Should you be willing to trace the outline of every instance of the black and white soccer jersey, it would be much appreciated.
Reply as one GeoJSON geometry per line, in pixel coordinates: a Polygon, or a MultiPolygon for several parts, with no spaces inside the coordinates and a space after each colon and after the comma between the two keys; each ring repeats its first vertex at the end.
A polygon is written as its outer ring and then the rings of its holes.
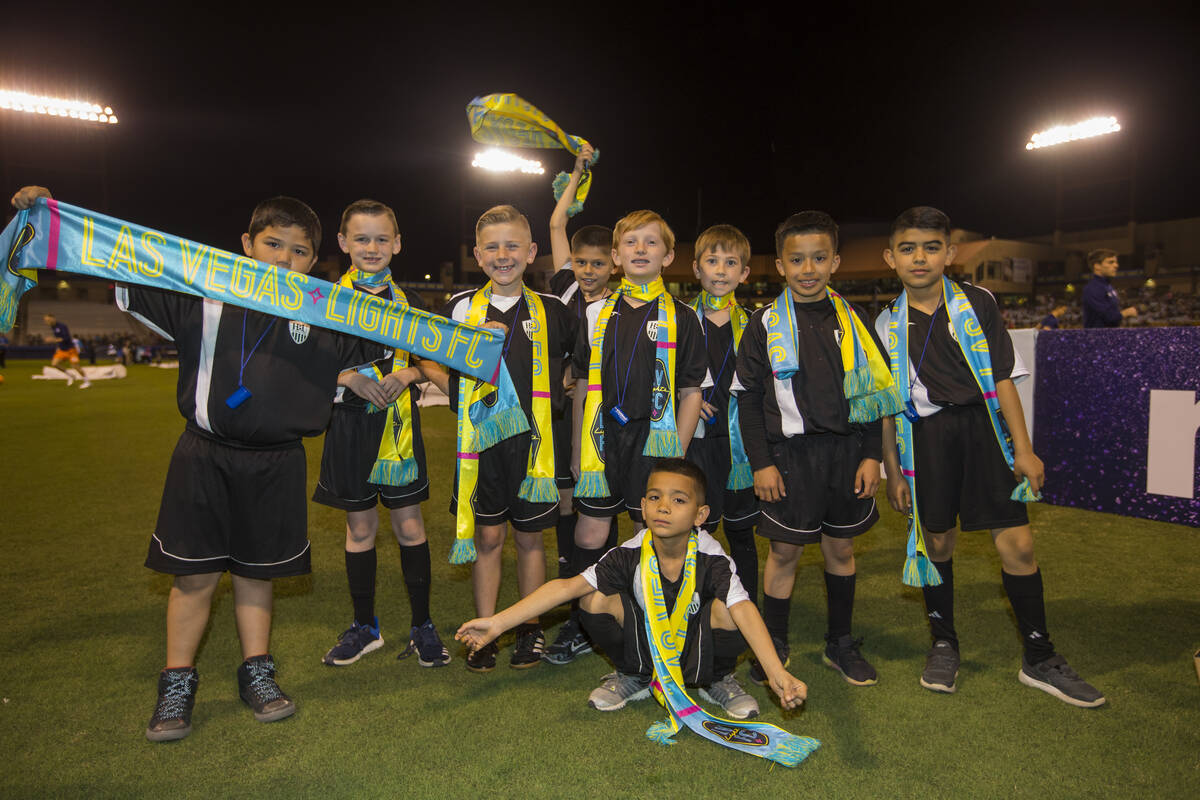
{"type": "MultiPolygon", "coordinates": [[[[508,331],[505,342],[504,359],[525,413],[532,419],[532,398],[531,393],[533,364],[532,323],[523,295],[512,297],[492,294],[485,319],[503,323],[508,331]]],[[[538,293],[546,312],[550,395],[553,417],[561,417],[564,405],[564,390],[562,376],[564,357],[570,355],[576,341],[576,322],[568,315],[565,307],[558,298],[552,295],[538,293]]],[[[458,322],[465,322],[475,290],[470,290],[454,295],[443,309],[441,314],[458,322]]],[[[452,371],[449,396],[451,408],[457,408],[459,374],[452,371]]]]}
{"type": "Polygon", "coordinates": [[[729,321],[722,325],[717,325],[704,318],[700,323],[704,343],[709,375],[713,384],[703,389],[703,400],[716,408],[713,423],[706,423],[702,417],[695,432],[695,438],[716,439],[729,439],[728,408],[732,385],[736,370],[736,351],[733,346],[733,327],[729,321]]]}
{"type": "MultiPolygon", "coordinates": [[[[863,458],[881,459],[881,423],[877,421],[864,425],[849,423],[849,405],[843,390],[844,376],[840,348],[842,334],[832,302],[794,303],[796,317],[798,370],[787,382],[775,377],[767,353],[767,318],[770,306],[754,311],[742,337],[737,356],[736,376],[732,389],[739,397],[739,419],[745,447],[752,469],[758,470],[771,465],[770,445],[794,436],[829,433],[840,435],[863,434],[863,458]]],[[[886,359],[886,350],[876,339],[876,345],[886,359]]],[[[861,319],[866,319],[862,310],[854,307],[861,319]]]]}
{"type": "MultiPolygon", "coordinates": [[[[335,403],[340,403],[349,408],[366,410],[367,401],[343,386],[338,386],[334,400],[335,403]]],[[[388,351],[383,357],[363,367],[367,368],[373,366],[378,368],[381,375],[386,376],[394,370],[394,353],[388,351]]],[[[418,293],[405,293],[406,300],[411,308],[424,311],[428,308],[418,293]]],[[[382,292],[375,296],[390,302],[395,297],[389,284],[382,292]]],[[[418,413],[416,404],[417,392],[414,390],[409,392],[413,415],[418,413]]]]}
{"type": "MultiPolygon", "coordinates": [[[[605,331],[601,363],[602,409],[606,412],[619,404],[629,420],[650,420],[652,395],[668,387],[677,394],[680,389],[703,387],[708,383],[707,363],[702,333],[694,310],[677,299],[673,299],[677,330],[675,367],[676,379],[674,388],[660,385],[665,379],[666,368],[657,364],[658,302],[654,300],[634,308],[623,295],[614,306],[605,331]]],[[[597,301],[586,306],[586,324],[580,328],[572,364],[575,376],[587,378],[592,334],[605,303],[597,301]]]]}
{"type": "MultiPolygon", "coordinates": [[[[910,396],[919,415],[923,417],[932,415],[942,408],[951,406],[984,405],[984,398],[958,343],[944,305],[939,305],[932,316],[910,306],[908,312],[908,373],[911,384],[910,396]]],[[[1010,378],[1016,382],[1029,375],[1028,369],[1016,352],[994,297],[986,290],[964,282],[958,282],[969,300],[987,340],[995,382],[1010,378]]],[[[877,317],[874,328],[877,334],[886,341],[890,305],[877,317]]]]}
{"type": "Polygon", "coordinates": [[[385,346],[339,333],[207,299],[160,289],[121,284],[116,291],[117,306],[177,345],[180,365],[176,396],[180,413],[191,423],[221,439],[258,446],[277,445],[320,434],[328,424],[338,373],[386,355],[385,346]],[[240,403],[227,401],[243,385],[250,395],[240,403]]]}
{"type": "MultiPolygon", "coordinates": [[[[718,599],[728,607],[750,599],[736,573],[736,568],[717,540],[701,530],[698,534],[696,563],[695,596],[687,600],[696,610],[712,599],[718,599]]],[[[645,529],[617,547],[611,549],[595,564],[580,574],[590,586],[605,595],[626,594],[635,598],[640,608],[645,612],[645,601],[642,595],[640,558],[643,539],[652,534],[645,529]]],[[[662,583],[667,609],[673,610],[682,582],[682,573],[673,583],[664,577],[662,583]]]]}

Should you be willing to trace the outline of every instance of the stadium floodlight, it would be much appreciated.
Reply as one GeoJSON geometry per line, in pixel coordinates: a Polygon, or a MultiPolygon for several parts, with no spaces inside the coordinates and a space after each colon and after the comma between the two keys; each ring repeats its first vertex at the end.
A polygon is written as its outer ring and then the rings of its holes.
{"type": "Polygon", "coordinates": [[[1089,119],[1070,125],[1060,125],[1033,134],[1025,146],[1026,150],[1038,149],[1066,143],[1073,141],[1119,132],[1121,127],[1115,116],[1103,116],[1089,119]]]}
{"type": "Polygon", "coordinates": [[[476,154],[471,166],[495,172],[520,172],[533,175],[542,175],[545,171],[540,161],[525,159],[498,149],[493,148],[476,154]]]}
{"type": "Polygon", "coordinates": [[[23,92],[0,89],[0,109],[75,119],[80,121],[107,124],[117,124],[118,119],[111,107],[80,100],[69,100],[55,97],[35,95],[23,92]]]}

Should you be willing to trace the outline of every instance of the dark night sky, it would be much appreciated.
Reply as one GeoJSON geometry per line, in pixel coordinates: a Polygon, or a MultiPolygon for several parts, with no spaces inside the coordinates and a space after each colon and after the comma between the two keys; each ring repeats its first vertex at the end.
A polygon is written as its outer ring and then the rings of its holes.
{"type": "MultiPolygon", "coordinates": [[[[757,251],[768,251],[775,222],[796,209],[820,207],[844,222],[886,222],[906,206],[927,202],[944,208],[959,226],[998,236],[1044,233],[1054,228],[1054,155],[1022,149],[1032,130],[1102,112],[1119,116],[1124,132],[1067,157],[1089,157],[1088,173],[1123,164],[1132,145],[1137,153],[1135,214],[1141,220],[1200,215],[1198,23],[1186,4],[1107,11],[1088,4],[1054,11],[1012,4],[955,14],[909,3],[884,13],[862,6],[772,14],[747,3],[705,2],[621,12],[616,5],[595,6],[589,22],[562,10],[471,13],[464,4],[428,4],[440,10],[345,13],[346,2],[321,12],[240,10],[166,24],[156,15],[32,2],[0,29],[0,75],[5,88],[91,97],[116,108],[122,123],[85,134],[68,123],[2,111],[7,181],[49,183],[62,200],[233,249],[255,202],[273,194],[293,194],[314,205],[327,229],[322,254],[334,253],[333,232],[342,206],[365,195],[394,206],[406,241],[397,272],[411,278],[454,256],[464,193],[470,219],[491,202],[514,201],[529,213],[542,245],[551,201],[548,179],[497,179],[466,167],[474,150],[463,109],[472,96],[514,90],[602,150],[587,211],[572,224],[610,223],[627,210],[646,207],[661,211],[684,240],[709,223],[730,222],[748,231],[757,251]],[[102,151],[107,169],[107,202],[96,165],[102,151]]],[[[552,172],[572,163],[564,151],[535,151],[552,172]]],[[[1127,187],[1084,189],[1127,196],[1127,187]]]]}

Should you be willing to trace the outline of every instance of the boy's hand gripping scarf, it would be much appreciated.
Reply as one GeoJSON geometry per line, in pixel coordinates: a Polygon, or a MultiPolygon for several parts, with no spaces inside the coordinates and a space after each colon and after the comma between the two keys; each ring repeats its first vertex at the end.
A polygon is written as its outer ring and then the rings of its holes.
{"type": "MultiPolygon", "coordinates": [[[[394,402],[387,407],[387,417],[376,460],[368,479],[369,483],[392,486],[406,486],[418,478],[418,467],[414,455],[413,421],[410,387],[406,386],[394,402]]],[[[407,307],[408,302],[404,291],[391,280],[390,270],[385,269],[375,273],[365,273],[353,267],[338,282],[340,286],[363,289],[391,285],[393,300],[407,307]]],[[[409,366],[409,354],[402,350],[394,350],[393,374],[409,366]]],[[[377,382],[384,377],[380,368],[373,364],[360,369],[361,373],[377,382]]],[[[368,401],[366,413],[374,413],[381,410],[368,401]]]]}
{"type": "MultiPolygon", "coordinates": [[[[475,98],[466,107],[473,138],[482,143],[525,148],[562,148],[577,156],[584,146],[589,144],[585,139],[567,133],[537,108],[514,93],[498,93],[475,98]]],[[[575,193],[575,199],[566,212],[570,218],[582,210],[590,189],[591,170],[585,168],[575,193]]],[[[569,181],[569,173],[559,172],[553,183],[555,200],[560,198],[569,181]]],[[[599,157],[599,151],[595,149],[587,167],[594,165],[599,157]]]]}
{"type": "Polygon", "coordinates": [[[612,311],[623,295],[646,302],[657,301],[658,314],[655,379],[651,400],[651,427],[642,455],[657,457],[681,457],[683,452],[676,427],[675,394],[677,327],[673,300],[660,277],[645,285],[634,284],[626,278],[622,279],[617,290],[605,300],[592,335],[587,385],[582,424],[580,477],[574,492],[575,496],[591,498],[607,497],[610,493],[604,470],[603,436],[588,435],[590,431],[603,430],[602,407],[602,363],[604,336],[612,311]]]}
{"type": "MultiPolygon", "coordinates": [[[[727,411],[727,423],[731,460],[731,468],[725,489],[736,491],[753,486],[753,473],[746,453],[738,419],[738,407],[736,394],[730,393],[727,411]]],[[[733,292],[721,297],[714,297],[705,290],[689,305],[696,310],[699,321],[704,325],[704,310],[720,311],[725,308],[729,309],[734,354],[735,355],[748,319],[747,313],[737,302],[733,292]]]]}
{"type": "Polygon", "coordinates": [[[0,235],[0,331],[11,330],[20,296],[36,284],[38,268],[94,276],[109,280],[184,293],[284,318],[295,326],[294,336],[306,335],[308,324],[359,337],[441,363],[464,374],[494,383],[503,378],[503,337],[491,330],[476,328],[398,303],[183,238],[50,199],[39,199],[33,207],[19,212],[0,235]]]}
{"type": "MultiPolygon", "coordinates": [[[[531,429],[521,407],[514,387],[506,371],[494,394],[487,385],[462,377],[459,385],[457,466],[459,475],[456,515],[456,540],[450,555],[450,564],[463,564],[475,561],[473,499],[478,479],[478,454],[502,440],[531,429]],[[506,411],[491,413],[488,408],[493,402],[497,408],[508,406],[506,411]]],[[[532,391],[533,431],[526,474],[518,495],[532,502],[558,502],[559,496],[554,480],[554,452],[551,414],[549,349],[546,313],[540,297],[523,286],[523,299],[529,310],[532,351],[532,391]]],[[[472,297],[467,317],[470,324],[483,325],[493,289],[490,282],[472,297]]]]}
{"type": "Polygon", "coordinates": [[[644,610],[644,621],[654,667],[654,678],[651,686],[655,697],[668,711],[668,719],[651,724],[646,733],[647,738],[664,745],[675,745],[674,736],[683,724],[700,736],[725,746],[788,766],[796,766],[821,745],[815,738],[796,736],[772,724],[742,722],[716,717],[707,713],[689,697],[685,690],[680,662],[688,628],[688,611],[695,589],[697,549],[697,535],[694,531],[689,535],[680,588],[672,611],[667,611],[661,575],[650,532],[645,530],[640,553],[640,571],[644,610]]]}
{"type": "MultiPolygon", "coordinates": [[[[852,308],[840,295],[829,288],[828,297],[835,310],[842,336],[839,344],[843,371],[843,392],[849,406],[848,422],[859,424],[870,422],[901,412],[903,403],[890,370],[866,328],[852,308]]],[[[797,332],[794,306],[789,286],[771,305],[767,318],[767,345],[768,359],[775,377],[783,381],[789,380],[799,369],[797,332]]]]}
{"type": "MultiPolygon", "coordinates": [[[[988,344],[977,317],[966,295],[957,283],[943,277],[942,287],[943,301],[956,339],[984,399],[995,436],[1010,469],[1014,462],[1010,436],[999,414],[999,407],[988,344]]],[[[903,413],[896,415],[897,444],[903,475],[909,486],[911,506],[907,554],[903,572],[903,583],[914,587],[940,585],[942,581],[939,573],[928,556],[918,509],[912,431],[912,424],[903,413]]],[[[889,355],[893,377],[905,406],[910,400],[910,384],[917,376],[909,373],[910,363],[908,356],[908,299],[905,291],[890,306],[887,323],[889,355]]],[[[1028,479],[1024,478],[1011,494],[1011,499],[1026,503],[1039,500],[1040,496],[1033,493],[1028,479]]]]}

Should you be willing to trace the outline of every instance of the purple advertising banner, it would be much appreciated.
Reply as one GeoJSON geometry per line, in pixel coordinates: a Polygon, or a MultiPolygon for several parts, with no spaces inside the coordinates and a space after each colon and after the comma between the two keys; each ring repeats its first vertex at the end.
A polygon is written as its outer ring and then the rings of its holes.
{"type": "Polygon", "coordinates": [[[1045,464],[1048,477],[1043,491],[1045,502],[1200,527],[1200,457],[1197,452],[1197,431],[1200,426],[1200,327],[1183,328],[1066,330],[1041,332],[1037,338],[1034,400],[1035,450],[1045,464]]]}

